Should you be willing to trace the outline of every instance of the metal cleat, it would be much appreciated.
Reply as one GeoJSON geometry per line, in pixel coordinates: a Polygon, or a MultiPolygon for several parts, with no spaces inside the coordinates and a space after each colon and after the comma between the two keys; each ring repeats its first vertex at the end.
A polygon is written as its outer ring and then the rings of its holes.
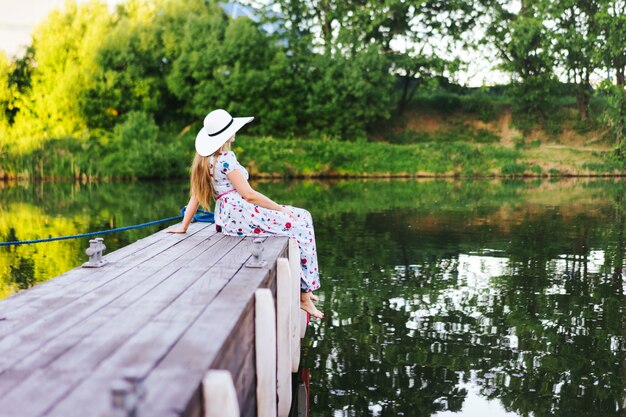
{"type": "Polygon", "coordinates": [[[123,379],[131,385],[132,389],[132,393],[134,396],[135,401],[135,405],[145,397],[146,393],[144,385],[143,386],[144,377],[137,368],[125,368],[123,374],[123,379]]]}
{"type": "Polygon", "coordinates": [[[109,415],[111,417],[136,417],[136,400],[133,392],[133,388],[131,384],[124,380],[116,380],[111,383],[110,389],[111,395],[111,403],[112,409],[109,415]]]}
{"type": "Polygon", "coordinates": [[[104,266],[108,263],[103,257],[103,253],[106,248],[103,242],[104,238],[98,238],[94,239],[91,239],[89,248],[86,249],[86,253],[89,259],[89,261],[81,265],[86,268],[96,268],[104,266]]]}
{"type": "Polygon", "coordinates": [[[262,242],[263,244],[263,239],[257,238],[253,240],[253,245],[251,251],[252,256],[251,260],[246,263],[245,266],[251,268],[261,268],[265,266],[267,262],[262,259],[263,249],[262,242]]]}

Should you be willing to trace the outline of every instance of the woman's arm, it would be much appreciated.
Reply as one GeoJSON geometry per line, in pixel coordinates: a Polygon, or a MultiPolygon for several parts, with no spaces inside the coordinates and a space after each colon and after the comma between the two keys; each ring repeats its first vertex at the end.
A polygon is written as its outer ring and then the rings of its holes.
{"type": "Polygon", "coordinates": [[[197,198],[193,195],[192,195],[187,205],[184,216],[183,221],[181,226],[175,229],[167,229],[166,232],[169,233],[186,233],[186,232],[191,221],[199,206],[199,202],[197,198]]]}
{"type": "Polygon", "coordinates": [[[269,209],[287,213],[291,215],[291,212],[251,187],[248,181],[240,170],[234,168],[227,176],[239,194],[247,201],[253,204],[269,209]]]}

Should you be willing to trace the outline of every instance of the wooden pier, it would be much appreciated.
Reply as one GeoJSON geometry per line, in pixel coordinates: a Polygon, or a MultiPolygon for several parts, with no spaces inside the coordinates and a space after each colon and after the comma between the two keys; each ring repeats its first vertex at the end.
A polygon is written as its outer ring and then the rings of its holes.
{"type": "Polygon", "coordinates": [[[304,313],[299,309],[299,252],[296,244],[285,237],[271,237],[255,244],[252,238],[224,236],[211,223],[193,223],[186,234],[169,234],[161,231],[105,256],[106,265],[99,268],[77,268],[0,302],[0,417],[94,417],[251,416],[287,416],[292,402],[292,373],[298,370],[301,338],[306,325],[304,313]],[[264,267],[250,268],[252,247],[263,247],[264,267]]]}

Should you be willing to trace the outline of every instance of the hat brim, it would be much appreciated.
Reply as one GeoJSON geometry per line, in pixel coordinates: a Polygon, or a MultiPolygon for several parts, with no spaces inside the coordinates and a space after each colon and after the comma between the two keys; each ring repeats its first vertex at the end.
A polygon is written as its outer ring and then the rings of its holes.
{"type": "Polygon", "coordinates": [[[217,150],[244,125],[254,120],[254,117],[235,117],[230,127],[218,135],[214,136],[209,136],[208,132],[204,126],[197,134],[195,142],[196,152],[202,156],[208,156],[213,154],[217,150]]]}

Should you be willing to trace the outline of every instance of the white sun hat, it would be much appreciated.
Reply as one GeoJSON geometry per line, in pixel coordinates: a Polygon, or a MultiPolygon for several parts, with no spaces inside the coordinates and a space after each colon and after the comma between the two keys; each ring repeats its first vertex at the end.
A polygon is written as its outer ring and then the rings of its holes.
{"type": "Polygon", "coordinates": [[[226,110],[218,109],[209,113],[205,118],[203,123],[203,127],[198,133],[196,137],[195,144],[196,151],[202,156],[207,156],[211,155],[217,150],[243,126],[252,121],[255,117],[232,117],[226,110]]]}

